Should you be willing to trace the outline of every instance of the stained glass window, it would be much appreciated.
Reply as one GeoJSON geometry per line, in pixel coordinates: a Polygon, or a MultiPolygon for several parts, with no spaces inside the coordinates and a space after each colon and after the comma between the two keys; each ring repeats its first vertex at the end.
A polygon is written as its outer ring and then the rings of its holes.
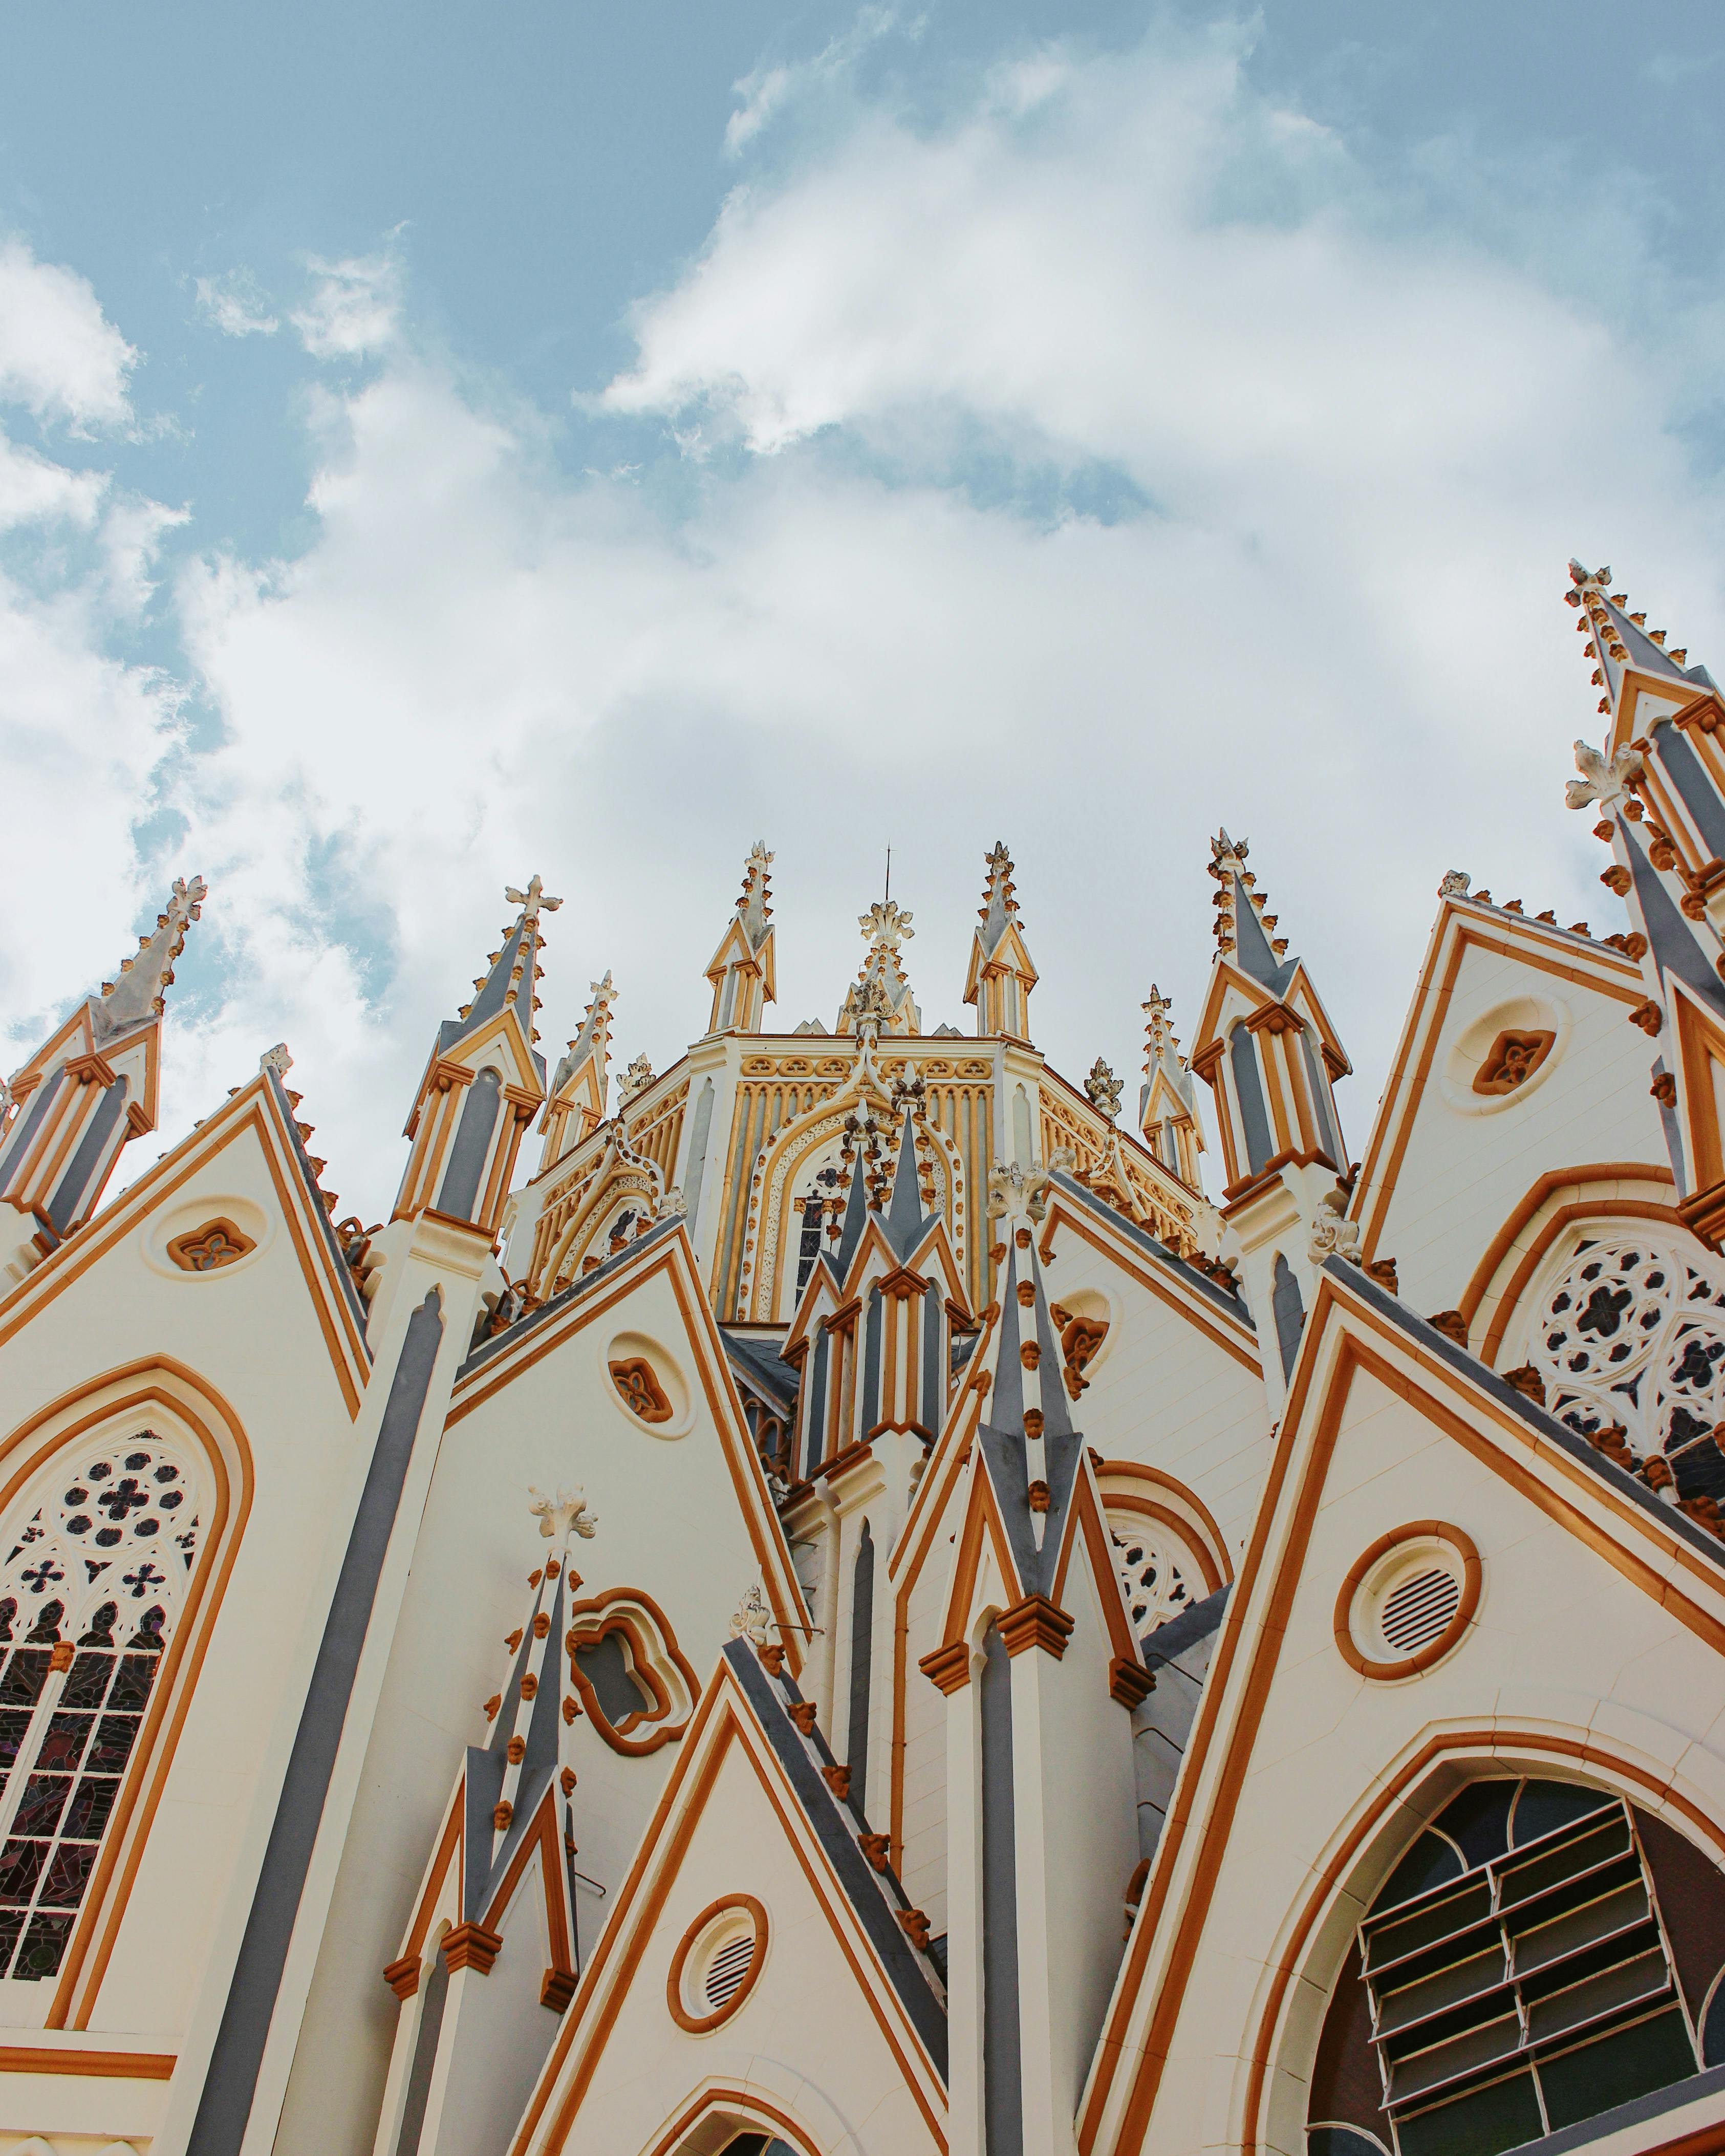
{"type": "Polygon", "coordinates": [[[200,1507],[196,1471],[153,1432],[61,1454],[13,1512],[0,1559],[0,1978],[34,1982],[57,1975],[119,1799],[198,1547],[200,1507]]]}

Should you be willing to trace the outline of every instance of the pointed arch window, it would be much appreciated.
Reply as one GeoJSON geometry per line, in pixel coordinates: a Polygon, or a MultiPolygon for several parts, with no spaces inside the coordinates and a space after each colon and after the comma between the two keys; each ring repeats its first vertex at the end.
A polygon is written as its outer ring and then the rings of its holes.
{"type": "Polygon", "coordinates": [[[99,1439],[59,1454],[27,1489],[0,1531],[0,1980],[36,1983],[57,1975],[130,1767],[163,1656],[197,1554],[203,1504],[199,1472],[192,1458],[146,1429],[105,1444],[99,1439]]]}
{"type": "Polygon", "coordinates": [[[1699,1850],[1666,1823],[1603,1789],[1551,1780],[1488,1778],[1466,1785],[1420,1834],[1370,1905],[1332,1993],[1310,2081],[1307,2156],[1491,2156],[1688,2080],[1725,2053],[1715,2005],[1725,1947],[1725,1880],[1699,1850]]]}

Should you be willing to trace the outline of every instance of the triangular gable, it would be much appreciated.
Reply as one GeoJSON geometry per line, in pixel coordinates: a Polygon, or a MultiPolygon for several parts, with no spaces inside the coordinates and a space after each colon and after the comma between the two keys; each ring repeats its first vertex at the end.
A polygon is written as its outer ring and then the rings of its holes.
{"type": "Polygon", "coordinates": [[[719,945],[706,969],[706,978],[716,986],[726,970],[734,965],[757,973],[761,969],[741,921],[734,917],[727,927],[719,945]]]}
{"type": "MultiPolygon", "coordinates": [[[[1342,1630],[1346,1562],[1376,1526],[1396,1526],[1413,1494],[1467,1508],[1491,1563],[1508,1566],[1535,1529],[1556,1529],[1603,1607],[1608,1577],[1613,1609],[1639,1609],[1666,1645],[1687,1639],[1690,1670],[1725,1653],[1725,1548],[1354,1270],[1333,1258],[1325,1265],[1293,1373],[1276,1454],[1094,2061],[1078,2122],[1080,2151],[1145,2148],[1159,2092],[1227,1866],[1230,1836],[1255,1833],[1241,1801],[1249,1773],[1265,1772],[1257,1801],[1293,1786],[1301,1769],[1283,1740],[1272,1768],[1251,1764],[1285,1649],[1307,1743],[1322,1744],[1324,1801],[1338,1820],[1349,1808],[1348,1763],[1363,1791],[1375,1788],[1388,1763],[1373,1743],[1349,1752],[1348,1706],[1381,1720],[1387,1745],[1445,1715],[1487,1725],[1481,1745],[1488,1758],[1512,1727],[1498,1663],[1465,1661],[1471,1611],[1465,1605],[1450,1685],[1423,1696],[1392,1683],[1373,1685],[1312,1636],[1342,1630]],[[1357,1386],[1373,1388],[1351,1428],[1356,1481],[1332,1491],[1329,1475],[1357,1386]],[[1384,1430],[1379,1401],[1421,1418],[1418,1438],[1384,1430]],[[1315,1535],[1343,1548],[1311,1558],[1315,1535]],[[1456,1466],[1447,1485],[1435,1481],[1448,1459],[1456,1466]]],[[[1260,1869],[1251,1882],[1267,1933],[1253,1944],[1229,1932],[1234,1964],[1273,1968],[1271,2006],[1246,2003],[1254,2027],[1230,2039],[1246,2047],[1240,2148],[1265,2148],[1262,2106],[1278,2017],[1298,1969],[1260,1869]]],[[[1544,1712],[1553,1717],[1574,1699],[1574,1597],[1554,1605],[1544,1712]]],[[[1518,1632],[1516,1671],[1522,1712],[1538,1716],[1538,1673],[1526,1633],[1518,1632]]],[[[1301,1859],[1299,1892],[1333,1892],[1340,1875],[1321,1873],[1322,1847],[1301,1859]]],[[[1680,1727],[1640,1718],[1641,1739],[1672,1743],[1672,1769],[1692,1741],[1680,1727]]],[[[1515,1616],[1486,1603],[1482,1618],[1515,1631],[1515,1616]]],[[[1533,1573],[1526,1594],[1550,1597],[1551,1574],[1533,1573]]],[[[1443,1524],[1416,1518],[1401,1531],[1443,1524]]],[[[1717,1711],[1702,1700],[1703,1728],[1717,1711]]]]}
{"type": "Polygon", "coordinates": [[[365,1334],[366,1307],[336,1240],[316,1178],[280,1081],[273,1071],[264,1071],[234,1095],[75,1235],[60,1245],[8,1295],[0,1298],[0,1345],[172,1199],[227,1148],[254,1137],[261,1152],[348,1411],[356,1416],[372,1363],[365,1334]]]}
{"type": "Polygon", "coordinates": [[[901,1890],[864,1851],[855,1815],[833,1795],[821,1773],[824,1748],[804,1738],[789,1716],[796,1690],[769,1677],[747,1642],[736,1640],[721,1657],[511,2147],[511,2156],[574,2156],[656,2144],[668,2090],[690,2089],[712,2071],[712,2055],[668,2013],[681,1946],[697,1932],[716,1897],[752,1901],[768,1932],[759,1974],[727,2025],[745,2051],[770,2030],[772,2051],[855,2117],[865,2107],[905,2150],[945,2150],[945,2015],[942,1995],[923,1954],[914,1947],[901,1890]],[[860,1996],[847,2010],[807,2016],[803,2004],[849,1982],[860,1996]]]}
{"type": "Polygon", "coordinates": [[[1237,1297],[1180,1258],[1165,1245],[1063,1173],[1055,1177],[1038,1247],[1045,1265],[1055,1256],[1060,1235],[1071,1233],[1109,1260],[1157,1300],[1189,1320],[1202,1335],[1255,1376],[1261,1375],[1256,1332],[1237,1297]]]}
{"type": "Polygon", "coordinates": [[[752,1443],[719,1330],[701,1285],[683,1219],[677,1215],[638,1238],[599,1267],[479,1347],[459,1372],[445,1426],[449,1427],[501,1394],[514,1379],[603,1318],[614,1322],[620,1306],[650,1281],[664,1276],[672,1291],[691,1363],[713,1424],[768,1600],[785,1640],[793,1671],[801,1667],[809,1620],[757,1452],[752,1443]]]}
{"type": "Polygon", "coordinates": [[[1441,901],[1368,1146],[1351,1210],[1361,1226],[1363,1253],[1368,1260],[1377,1255],[1407,1147],[1432,1077],[1437,1048],[1466,957],[1471,948],[1510,958],[1561,983],[1563,994],[1579,987],[1629,1009],[1644,1002],[1645,993],[1639,966],[1625,954],[1597,941],[1468,897],[1446,894],[1441,901]]]}
{"type": "Polygon", "coordinates": [[[992,949],[984,950],[980,932],[974,936],[963,998],[966,1004],[975,1004],[982,978],[990,971],[1003,969],[1013,972],[1033,986],[1040,978],[1014,918],[1009,918],[999,937],[992,949]]]}

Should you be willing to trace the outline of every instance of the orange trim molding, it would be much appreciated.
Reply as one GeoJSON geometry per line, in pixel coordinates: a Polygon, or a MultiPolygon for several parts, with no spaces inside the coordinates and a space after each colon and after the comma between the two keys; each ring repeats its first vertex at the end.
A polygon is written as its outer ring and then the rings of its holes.
{"type": "Polygon", "coordinates": [[[685,1933],[674,1954],[667,1979],[667,2008],[675,2023],[689,2035],[704,2035],[724,2024],[740,2010],[752,1992],[764,1965],[768,1943],[768,1924],[766,1909],[757,1898],[746,1893],[735,1893],[718,1898],[702,1911],[685,1933]],[[747,1912],[754,1927],[753,1948],[748,1965],[738,1988],[723,2005],[706,2015],[691,2015],[683,2005],[682,1985],[689,1953],[716,1918],[736,1908],[747,1912]]]}

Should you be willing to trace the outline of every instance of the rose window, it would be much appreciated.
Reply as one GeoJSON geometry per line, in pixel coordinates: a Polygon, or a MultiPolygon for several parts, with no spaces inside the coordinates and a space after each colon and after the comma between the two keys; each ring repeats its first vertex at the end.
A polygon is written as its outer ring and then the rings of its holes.
{"type": "Polygon", "coordinates": [[[1111,1540],[1135,1636],[1141,1637],[1180,1613],[1192,1600],[1188,1583],[1181,1565],[1164,1539],[1137,1517],[1128,1515],[1109,1519],[1111,1540]]]}
{"type": "Polygon", "coordinates": [[[1532,1332],[1530,1355],[1543,1381],[1550,1409],[1579,1433],[1593,1437],[1618,1427],[1634,1455],[1662,1454],[1669,1459],[1682,1496],[1725,1492],[1725,1456],[1712,1441],[1712,1430],[1725,1421],[1725,1283],[1702,1257],[1656,1239],[1624,1239],[1585,1244],[1574,1254],[1543,1301],[1532,1332]]]}

